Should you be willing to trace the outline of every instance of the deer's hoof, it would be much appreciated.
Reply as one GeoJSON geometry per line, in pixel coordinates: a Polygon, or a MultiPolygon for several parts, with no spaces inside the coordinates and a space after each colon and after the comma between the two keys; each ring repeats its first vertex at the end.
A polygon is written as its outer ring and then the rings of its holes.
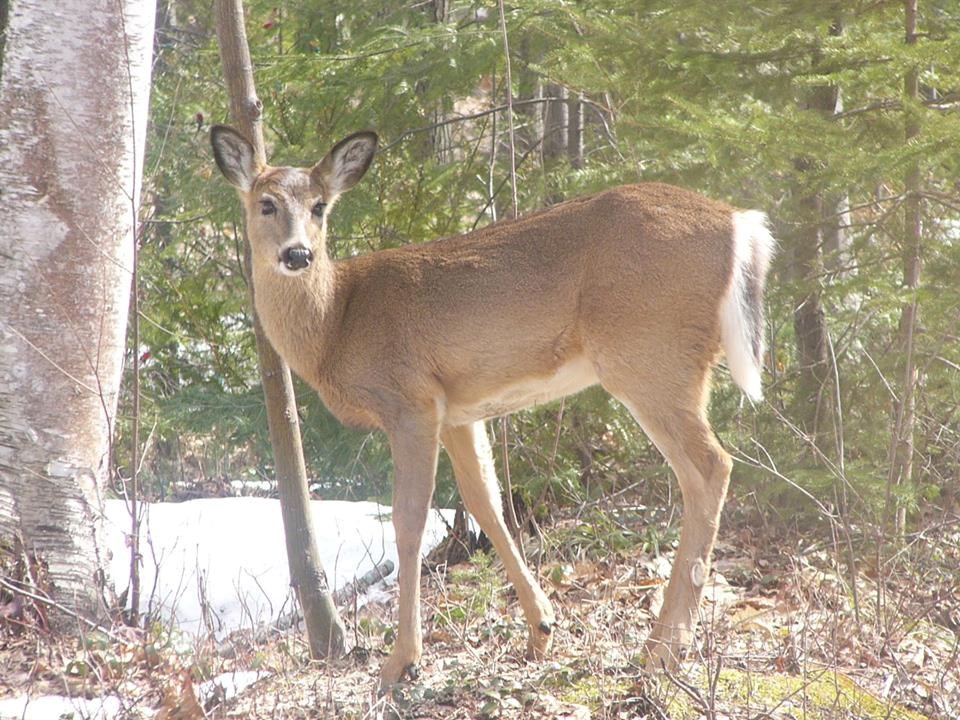
{"type": "Polygon", "coordinates": [[[406,679],[415,680],[420,676],[419,656],[415,656],[413,660],[407,654],[393,654],[386,660],[381,668],[379,687],[381,694],[387,691],[394,685],[402,682],[406,679]]]}
{"type": "Polygon", "coordinates": [[[648,672],[671,672],[677,669],[680,660],[689,644],[686,640],[688,633],[681,631],[673,633],[658,632],[661,626],[658,626],[647,640],[644,649],[644,663],[648,672]]]}
{"type": "Polygon", "coordinates": [[[528,638],[526,657],[531,660],[542,660],[547,656],[552,642],[553,630],[555,624],[555,620],[542,620],[536,628],[531,628],[528,638]]]}

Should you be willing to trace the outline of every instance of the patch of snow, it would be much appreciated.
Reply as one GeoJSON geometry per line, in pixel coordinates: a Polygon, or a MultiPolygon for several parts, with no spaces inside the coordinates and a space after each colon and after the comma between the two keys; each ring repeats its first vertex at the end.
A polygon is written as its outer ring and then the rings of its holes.
{"type": "Polygon", "coordinates": [[[244,691],[248,687],[263,678],[268,677],[271,673],[264,671],[238,671],[219,675],[212,679],[195,686],[197,699],[202,706],[206,706],[208,701],[217,695],[224,703],[244,691]]]}
{"type": "MultiPolygon", "coordinates": [[[[138,710],[126,709],[118,696],[111,695],[93,699],[75,698],[53,695],[30,698],[25,696],[13,698],[0,699],[0,720],[48,720],[60,718],[82,718],[86,720],[113,720],[117,718],[144,718],[153,716],[155,712],[144,708],[138,710]]],[[[239,671],[219,675],[211,680],[194,685],[194,692],[200,704],[205,705],[211,698],[218,697],[221,702],[226,702],[262,678],[268,677],[271,673],[264,671],[239,671]]]]}
{"type": "MultiPolygon", "coordinates": [[[[162,622],[174,622],[183,631],[197,635],[211,630],[218,639],[235,630],[274,621],[293,607],[280,506],[276,499],[246,497],[190,500],[182,503],[147,504],[141,530],[141,612],[159,610],[162,622]]],[[[311,507],[320,558],[332,589],[341,587],[387,558],[397,565],[397,553],[390,507],[371,502],[311,501],[311,507]]],[[[105,537],[109,552],[111,576],[120,591],[126,586],[130,563],[128,541],[130,521],[124,500],[110,500],[105,503],[105,537]]],[[[423,552],[429,552],[445,535],[447,523],[452,523],[453,510],[431,511],[424,537],[423,552]]],[[[395,569],[387,581],[397,579],[395,569]]]]}
{"type": "Polygon", "coordinates": [[[49,720],[59,718],[82,718],[92,720],[105,720],[120,717],[123,707],[119,698],[112,696],[92,699],[72,698],[61,696],[44,696],[31,699],[26,697],[0,699],[0,720],[49,720]]]}
{"type": "Polygon", "coordinates": [[[252,495],[258,492],[263,493],[276,493],[276,483],[270,480],[258,479],[248,479],[246,480],[231,480],[229,484],[233,492],[237,495],[252,495]]]}
{"type": "MultiPolygon", "coordinates": [[[[249,628],[273,621],[293,608],[279,500],[248,497],[207,499],[145,505],[141,531],[141,612],[158,611],[162,622],[175,625],[190,635],[211,631],[219,638],[238,628],[249,628]]],[[[311,510],[321,562],[334,589],[341,587],[389,558],[397,566],[397,552],[390,507],[370,502],[312,501],[311,510]]],[[[133,715],[117,696],[89,699],[54,696],[0,698],[0,720],[46,720],[60,717],[105,720],[153,716],[149,709],[133,715]]],[[[105,540],[111,575],[119,590],[126,586],[129,568],[129,514],[123,499],[105,502],[105,540]]],[[[201,703],[218,692],[229,699],[270,673],[240,671],[227,673],[194,687],[201,703]]],[[[447,524],[453,522],[453,510],[431,511],[424,537],[422,552],[427,553],[445,536],[447,524]]],[[[383,585],[371,589],[359,603],[384,594],[383,585]]],[[[396,582],[396,569],[385,580],[396,582]]]]}

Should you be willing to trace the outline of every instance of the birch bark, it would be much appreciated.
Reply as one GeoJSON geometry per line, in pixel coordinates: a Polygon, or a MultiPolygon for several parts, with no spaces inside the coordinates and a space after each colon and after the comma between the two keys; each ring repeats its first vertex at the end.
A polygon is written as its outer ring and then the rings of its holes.
{"type": "Polygon", "coordinates": [[[101,497],[110,467],[110,448],[122,367],[149,93],[155,3],[136,0],[10,0],[0,78],[0,551],[24,551],[45,562],[50,594],[57,602],[88,615],[96,612],[102,575],[97,543],[101,497]]]}

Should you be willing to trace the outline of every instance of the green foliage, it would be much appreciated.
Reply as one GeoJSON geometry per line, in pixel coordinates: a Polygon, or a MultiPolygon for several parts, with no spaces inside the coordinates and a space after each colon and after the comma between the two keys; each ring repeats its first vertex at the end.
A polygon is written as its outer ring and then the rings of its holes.
{"type": "MultiPolygon", "coordinates": [[[[905,45],[901,4],[881,3],[592,0],[581,4],[539,0],[507,6],[513,66],[520,211],[623,182],[663,179],[739,205],[769,210],[782,247],[770,282],[767,404],[748,409],[721,371],[709,412],[723,440],[742,461],[735,473],[763,499],[798,510],[793,517],[822,512],[809,496],[875,520],[888,506],[892,410],[903,391],[903,359],[898,338],[901,308],[916,297],[923,321],[912,351],[923,380],[916,390],[915,474],[892,492],[909,509],[936,498],[960,470],[958,305],[960,116],[955,112],[960,41],[955,3],[921,2],[920,41],[905,45]],[[797,298],[819,291],[831,345],[831,380],[822,387],[830,407],[814,452],[795,418],[801,374],[794,323],[797,298]],[[823,222],[806,199],[846,195],[849,246],[834,254],[824,251],[816,275],[798,275],[793,254],[808,227],[823,222]],[[583,161],[545,151],[539,90],[558,85],[584,101],[583,161]],[[919,163],[924,191],[923,282],[915,294],[904,288],[903,168],[919,163]],[[810,106],[809,97],[831,85],[841,90],[843,111],[830,115],[810,106]],[[910,68],[919,68],[923,100],[904,98],[903,77],[910,68]],[[920,137],[904,142],[907,119],[919,121],[920,137]]],[[[247,3],[248,28],[273,162],[312,164],[339,138],[362,127],[376,128],[384,144],[368,177],[339,204],[332,224],[332,252],[341,257],[462,232],[511,214],[505,114],[487,111],[504,103],[504,59],[495,10],[480,2],[450,1],[447,22],[436,23],[429,4],[292,1],[247,3]]],[[[173,3],[178,21],[161,23],[147,179],[152,207],[140,253],[141,329],[141,425],[150,437],[145,467],[158,492],[191,455],[200,475],[242,476],[249,467],[269,477],[271,467],[236,238],[240,215],[231,190],[213,172],[205,126],[228,119],[209,5],[184,0],[173,3]]],[[[538,516],[555,503],[582,503],[651,476],[650,493],[663,497],[669,481],[663,466],[625,410],[599,391],[510,417],[507,439],[513,486],[538,516]]],[[[382,436],[340,428],[308,389],[298,386],[308,466],[325,495],[364,497],[388,493],[389,453],[382,436]]],[[[129,418],[121,418],[120,466],[129,464],[129,418]]],[[[441,465],[440,489],[445,501],[453,494],[449,466],[441,465]]],[[[501,430],[495,425],[499,463],[501,430]]]]}
{"type": "Polygon", "coordinates": [[[474,617],[481,617],[494,610],[501,608],[506,587],[500,572],[496,569],[490,555],[479,551],[473,555],[467,564],[462,564],[451,570],[449,579],[450,583],[447,595],[445,596],[446,604],[440,611],[441,620],[453,624],[461,624],[474,617]]]}
{"type": "Polygon", "coordinates": [[[658,509],[640,506],[627,508],[592,508],[582,514],[575,524],[558,528],[551,534],[551,540],[559,549],[562,557],[595,560],[607,559],[617,555],[625,555],[637,550],[657,555],[675,548],[679,540],[679,526],[675,524],[665,527],[662,523],[664,513],[658,509]]]}

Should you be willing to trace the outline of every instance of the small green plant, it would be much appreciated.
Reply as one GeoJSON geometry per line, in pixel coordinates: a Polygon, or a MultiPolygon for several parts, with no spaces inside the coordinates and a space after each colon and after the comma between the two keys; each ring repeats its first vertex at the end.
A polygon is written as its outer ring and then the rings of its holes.
{"type": "Polygon", "coordinates": [[[573,525],[561,526],[551,535],[563,556],[570,558],[602,559],[613,554],[627,554],[637,550],[657,554],[677,543],[680,530],[675,523],[666,526],[654,520],[654,513],[638,512],[637,508],[622,510],[593,508],[573,525]]]}
{"type": "Polygon", "coordinates": [[[506,589],[506,585],[501,571],[495,567],[491,556],[483,551],[474,554],[468,563],[454,568],[450,572],[444,597],[445,602],[439,614],[441,623],[462,624],[473,618],[482,617],[503,604],[502,598],[506,589]]]}

